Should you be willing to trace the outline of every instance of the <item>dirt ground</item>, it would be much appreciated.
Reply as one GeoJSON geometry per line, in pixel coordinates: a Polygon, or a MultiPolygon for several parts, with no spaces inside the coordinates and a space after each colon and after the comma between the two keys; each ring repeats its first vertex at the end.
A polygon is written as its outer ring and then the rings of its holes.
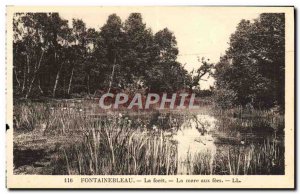
{"type": "Polygon", "coordinates": [[[69,135],[71,134],[65,135],[43,135],[42,133],[35,131],[31,131],[29,132],[15,132],[14,135],[13,159],[14,163],[14,174],[52,174],[53,169],[53,165],[51,165],[52,160],[55,160],[55,157],[57,157],[57,153],[60,148],[64,146],[68,146],[75,143],[80,139],[80,135],[69,135]]]}

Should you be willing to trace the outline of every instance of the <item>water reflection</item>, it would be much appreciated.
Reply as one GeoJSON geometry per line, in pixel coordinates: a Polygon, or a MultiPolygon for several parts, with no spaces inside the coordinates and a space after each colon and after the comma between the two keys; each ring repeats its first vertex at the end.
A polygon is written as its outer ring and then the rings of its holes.
{"type": "Polygon", "coordinates": [[[197,115],[192,118],[185,121],[178,132],[173,138],[177,141],[178,145],[177,144],[178,158],[178,169],[177,174],[189,174],[193,172],[193,164],[195,163],[196,157],[200,154],[205,155],[209,158],[209,165],[211,166],[216,153],[216,147],[214,143],[214,140],[212,132],[215,130],[215,125],[216,119],[209,115],[197,115]]]}
{"type": "Polygon", "coordinates": [[[185,120],[173,138],[177,143],[177,174],[284,174],[284,158],[280,155],[284,154],[283,134],[278,134],[278,130],[269,126],[266,121],[262,122],[250,121],[241,121],[234,118],[217,118],[213,116],[199,114],[185,120]]]}

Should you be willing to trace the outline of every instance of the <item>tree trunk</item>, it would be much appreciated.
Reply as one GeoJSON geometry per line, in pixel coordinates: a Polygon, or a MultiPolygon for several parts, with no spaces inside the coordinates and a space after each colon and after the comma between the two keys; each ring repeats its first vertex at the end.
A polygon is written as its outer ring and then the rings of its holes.
{"type": "Polygon", "coordinates": [[[60,73],[62,68],[62,64],[61,64],[56,76],[55,82],[53,90],[53,96],[54,98],[56,93],[58,82],[60,77],[60,73]]]}
{"type": "Polygon", "coordinates": [[[71,76],[69,82],[67,94],[69,95],[70,93],[72,82],[74,70],[74,66],[72,67],[71,76]]]}
{"type": "Polygon", "coordinates": [[[44,94],[43,90],[41,89],[40,82],[40,78],[39,80],[38,87],[42,95],[43,94],[44,94]]]}
{"type": "Polygon", "coordinates": [[[16,69],[17,68],[13,67],[16,80],[18,84],[18,87],[22,86],[21,85],[19,80],[18,77],[16,70],[16,69]]]}
{"type": "Polygon", "coordinates": [[[91,76],[87,75],[87,89],[88,91],[87,92],[89,97],[90,93],[90,77],[91,76]]]}
{"type": "MultiPolygon", "coordinates": [[[[62,62],[60,65],[60,67],[56,75],[55,83],[53,89],[52,97],[55,97],[58,83],[60,76],[61,71],[63,64],[62,62]]],[[[56,65],[57,62],[57,53],[55,48],[54,47],[55,52],[54,53],[54,59],[56,65]]],[[[56,41],[55,44],[57,44],[56,41]]]]}
{"type": "Polygon", "coordinates": [[[116,58],[115,56],[114,60],[112,72],[109,85],[108,92],[106,93],[109,93],[111,89],[113,83],[113,79],[115,70],[116,62],[116,58]]]}
{"type": "Polygon", "coordinates": [[[27,71],[29,71],[26,69],[29,69],[29,57],[30,56],[26,55],[26,65],[28,66],[24,66],[24,70],[23,81],[22,88],[21,92],[23,93],[25,89],[26,85],[27,76],[25,75],[27,75],[26,72],[27,71]]]}
{"type": "Polygon", "coordinates": [[[30,93],[34,82],[38,71],[40,68],[41,62],[43,57],[44,51],[45,50],[43,50],[39,61],[37,65],[36,64],[34,72],[33,77],[30,83],[29,88],[26,94],[25,99],[27,99],[30,93]]]}

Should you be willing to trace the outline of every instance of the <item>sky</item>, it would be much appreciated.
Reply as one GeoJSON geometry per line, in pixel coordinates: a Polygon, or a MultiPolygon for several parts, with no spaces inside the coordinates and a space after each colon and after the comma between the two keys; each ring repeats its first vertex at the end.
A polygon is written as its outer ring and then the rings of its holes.
{"type": "MultiPolygon", "coordinates": [[[[256,9],[244,9],[242,10],[238,8],[197,7],[100,7],[86,10],[86,9],[67,10],[59,12],[62,18],[69,20],[71,25],[72,18],[81,19],[86,23],[87,27],[91,27],[98,30],[105,24],[107,19],[110,14],[115,13],[120,16],[123,22],[127,19],[130,13],[137,12],[142,14],[143,20],[147,27],[152,29],[153,33],[163,29],[166,27],[173,32],[176,38],[179,51],[178,57],[178,61],[185,65],[185,68],[189,71],[200,67],[201,63],[197,59],[204,57],[214,63],[218,62],[220,56],[224,54],[229,45],[229,40],[230,36],[235,30],[239,22],[243,19],[247,19],[252,20],[258,17],[261,12],[256,9]]],[[[208,81],[200,81],[200,85],[201,89],[206,89],[214,83],[213,77],[206,80],[208,81]]]]}

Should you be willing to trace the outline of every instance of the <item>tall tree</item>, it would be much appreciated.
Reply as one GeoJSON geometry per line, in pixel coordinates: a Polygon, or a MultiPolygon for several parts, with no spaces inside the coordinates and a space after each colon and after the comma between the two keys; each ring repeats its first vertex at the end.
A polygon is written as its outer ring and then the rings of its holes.
{"type": "Polygon", "coordinates": [[[159,31],[154,35],[153,40],[153,44],[150,51],[151,61],[152,61],[150,68],[145,68],[146,72],[145,80],[147,86],[150,91],[163,92],[173,92],[185,88],[187,83],[188,73],[181,64],[176,61],[177,59],[178,51],[176,38],[172,32],[169,29],[165,28],[159,31]]]}
{"type": "Polygon", "coordinates": [[[285,21],[284,14],[276,13],[265,13],[258,16],[260,17],[252,22],[243,19],[239,24],[235,32],[230,39],[230,47],[217,65],[215,74],[217,90],[226,88],[232,92],[229,93],[235,96],[235,104],[245,105],[249,103],[256,107],[263,108],[271,107],[275,105],[278,105],[284,108],[284,77],[285,55],[285,21]]]}
{"type": "Polygon", "coordinates": [[[13,23],[14,37],[13,49],[14,83],[14,95],[19,97],[32,98],[40,96],[46,96],[55,98],[60,97],[70,97],[77,94],[81,95],[94,93],[100,89],[106,88],[105,92],[110,92],[112,88],[117,88],[121,90],[132,91],[139,89],[145,91],[149,90],[164,91],[173,91],[187,86],[191,79],[187,72],[181,64],[176,61],[178,52],[176,39],[173,33],[166,28],[153,35],[152,31],[143,22],[141,13],[131,13],[127,19],[123,24],[120,18],[115,14],[110,15],[105,25],[98,31],[91,28],[87,28],[85,23],[79,19],[73,19],[71,27],[67,20],[62,19],[58,13],[19,13],[15,15],[13,23]]]}
{"type": "Polygon", "coordinates": [[[14,77],[17,82],[16,89],[21,96],[28,98],[37,79],[41,69],[45,56],[45,52],[48,52],[50,44],[49,40],[47,38],[48,34],[47,30],[48,14],[44,13],[39,13],[35,14],[31,13],[20,13],[15,16],[13,21],[14,31],[14,77]]]}
{"type": "Polygon", "coordinates": [[[106,63],[107,67],[110,71],[109,77],[109,81],[107,87],[108,87],[107,91],[109,92],[115,83],[116,77],[115,73],[120,67],[122,57],[122,46],[124,38],[124,34],[122,28],[123,28],[121,18],[115,14],[113,14],[108,17],[108,19],[106,23],[101,29],[100,35],[103,40],[104,45],[103,46],[105,50],[106,54],[106,60],[103,62],[106,63]]]}
{"type": "Polygon", "coordinates": [[[153,35],[151,29],[146,28],[146,24],[143,23],[142,16],[140,13],[131,13],[125,22],[124,26],[125,36],[124,44],[126,48],[126,53],[124,54],[123,69],[125,73],[125,81],[131,85],[138,82],[138,85],[130,87],[141,87],[144,83],[145,71],[150,68],[153,63],[154,63],[153,58],[153,44],[154,46],[153,35]]]}
{"type": "Polygon", "coordinates": [[[156,45],[159,51],[160,61],[161,62],[172,62],[176,61],[178,53],[177,43],[176,39],[174,35],[168,28],[164,28],[164,29],[159,31],[155,34],[154,39],[156,45]]]}

